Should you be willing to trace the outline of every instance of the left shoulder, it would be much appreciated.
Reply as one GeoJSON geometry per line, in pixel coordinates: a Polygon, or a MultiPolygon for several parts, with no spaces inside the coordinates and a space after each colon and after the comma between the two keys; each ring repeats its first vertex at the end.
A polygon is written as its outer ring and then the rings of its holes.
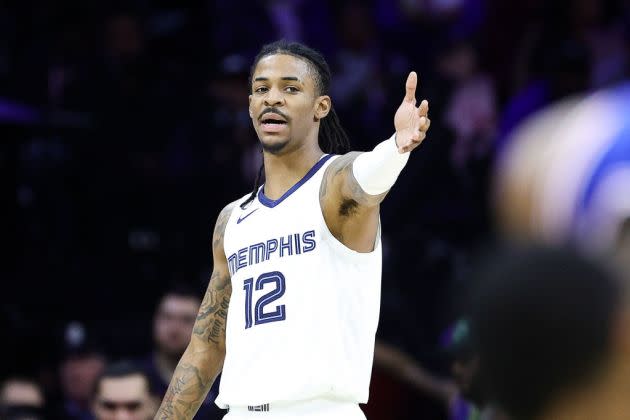
{"type": "Polygon", "coordinates": [[[325,171],[320,189],[320,200],[335,205],[351,202],[355,205],[371,207],[378,205],[385,194],[373,196],[366,194],[356,180],[353,171],[353,163],[357,157],[363,154],[364,152],[353,151],[339,156],[331,162],[325,171]]]}
{"type": "Polygon", "coordinates": [[[362,152],[353,151],[345,154],[337,156],[327,167],[324,173],[322,185],[336,181],[340,181],[340,176],[344,174],[347,171],[351,171],[352,163],[362,152]]]}

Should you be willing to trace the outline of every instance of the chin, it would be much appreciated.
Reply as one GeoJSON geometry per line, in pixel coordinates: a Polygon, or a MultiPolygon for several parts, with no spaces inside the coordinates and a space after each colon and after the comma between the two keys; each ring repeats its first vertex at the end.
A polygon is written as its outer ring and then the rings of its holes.
{"type": "Polygon", "coordinates": [[[287,139],[275,139],[270,141],[261,139],[261,144],[264,151],[273,154],[278,154],[282,152],[290,141],[287,139]]]}

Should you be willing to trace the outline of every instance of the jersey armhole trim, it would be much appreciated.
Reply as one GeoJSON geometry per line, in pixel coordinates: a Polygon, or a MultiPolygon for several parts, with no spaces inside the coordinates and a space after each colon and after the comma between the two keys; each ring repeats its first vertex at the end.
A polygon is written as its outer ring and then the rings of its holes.
{"type": "MultiPolygon", "coordinates": [[[[319,215],[323,228],[326,234],[330,239],[330,241],[334,248],[348,255],[354,256],[359,259],[373,256],[376,252],[380,252],[381,244],[381,223],[380,214],[379,214],[377,230],[373,247],[373,250],[368,252],[361,252],[351,249],[340,241],[333,235],[328,226],[324,216],[320,200],[318,198],[319,215]]],[[[322,183],[324,180],[322,177],[322,183]]]]}

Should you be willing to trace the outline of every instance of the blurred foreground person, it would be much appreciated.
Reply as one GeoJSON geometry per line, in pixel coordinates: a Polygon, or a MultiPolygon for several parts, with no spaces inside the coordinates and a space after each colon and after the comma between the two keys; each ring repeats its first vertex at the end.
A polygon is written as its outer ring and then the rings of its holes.
{"type": "Polygon", "coordinates": [[[92,406],[96,420],[149,420],[156,414],[158,401],[152,390],[149,379],[140,368],[129,362],[120,362],[108,366],[98,379],[95,385],[92,406]]]}
{"type": "Polygon", "coordinates": [[[474,294],[471,315],[471,323],[478,347],[484,387],[490,397],[514,420],[626,420],[630,417],[630,399],[627,394],[630,387],[630,302],[626,286],[613,273],[573,251],[538,248],[530,248],[503,255],[497,255],[480,270],[478,287],[474,294]]]}
{"type": "Polygon", "coordinates": [[[619,278],[630,275],[630,110],[630,83],[584,97],[574,97],[552,106],[528,119],[513,132],[496,168],[494,197],[499,228],[508,240],[520,242],[540,242],[553,246],[573,246],[575,251],[540,249],[523,250],[504,256],[498,256],[479,273],[481,281],[473,298],[472,323],[478,345],[484,388],[514,420],[613,420],[630,418],[630,399],[626,397],[630,384],[630,308],[628,294],[629,282],[619,278]],[[588,258],[601,258],[601,264],[615,262],[624,270],[617,279],[610,266],[600,266],[588,258]]]}
{"type": "Polygon", "coordinates": [[[500,158],[495,175],[495,201],[500,229],[510,238],[541,240],[550,244],[572,244],[591,255],[611,255],[630,272],[630,83],[583,98],[573,98],[550,107],[530,118],[513,133],[505,151],[500,158]]]}
{"type": "Polygon", "coordinates": [[[43,393],[39,385],[35,381],[25,378],[13,377],[4,381],[0,386],[0,419],[5,420],[42,420],[45,418],[44,413],[44,407],[45,403],[43,393]]]}

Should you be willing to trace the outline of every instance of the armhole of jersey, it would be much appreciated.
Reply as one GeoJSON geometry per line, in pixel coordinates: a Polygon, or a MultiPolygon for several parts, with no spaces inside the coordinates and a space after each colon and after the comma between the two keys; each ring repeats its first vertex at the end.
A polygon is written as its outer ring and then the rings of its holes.
{"type": "MultiPolygon", "coordinates": [[[[371,258],[375,252],[380,252],[381,242],[381,225],[380,214],[379,214],[377,230],[373,247],[373,250],[369,252],[360,252],[353,250],[345,245],[334,236],[330,230],[325,219],[321,205],[321,201],[318,196],[319,217],[325,233],[333,247],[337,249],[341,253],[347,256],[351,256],[358,259],[364,259],[371,258]]],[[[320,191],[321,189],[321,183],[325,181],[325,173],[329,166],[338,156],[335,156],[329,161],[324,170],[320,183],[320,191]]]]}
{"type": "MultiPolygon", "coordinates": [[[[233,202],[234,204],[230,212],[225,228],[224,232],[223,249],[224,253],[227,259],[228,253],[226,247],[226,239],[228,236],[228,230],[233,225],[232,220],[234,216],[236,209],[241,207],[240,206],[251,194],[250,192],[244,196],[238,199],[233,202]]],[[[256,201],[256,198],[253,199],[256,201]]]]}

